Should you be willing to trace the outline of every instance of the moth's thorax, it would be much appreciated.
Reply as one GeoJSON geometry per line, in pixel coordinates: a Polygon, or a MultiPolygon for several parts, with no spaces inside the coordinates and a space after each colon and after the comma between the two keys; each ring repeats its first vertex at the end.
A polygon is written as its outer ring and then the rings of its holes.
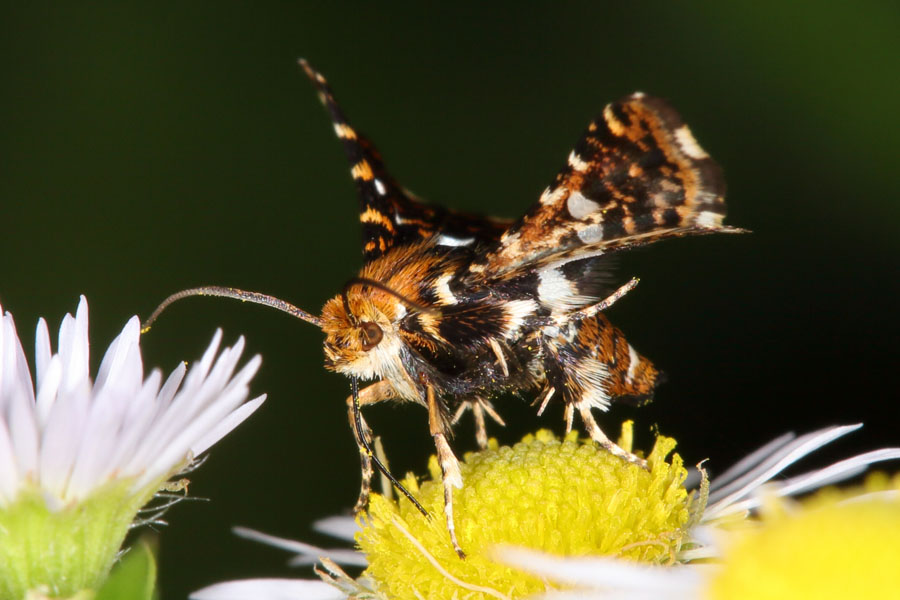
{"type": "Polygon", "coordinates": [[[402,364],[402,340],[398,332],[398,323],[406,313],[406,308],[397,298],[383,291],[365,286],[356,286],[346,290],[347,308],[341,295],[335,296],[326,303],[322,312],[322,328],[326,336],[324,347],[326,368],[346,375],[368,380],[379,378],[389,380],[401,396],[411,399],[418,397],[414,386],[402,364]],[[377,327],[377,337],[372,337],[373,325],[377,327]],[[346,313],[349,306],[350,314],[346,313]]]}

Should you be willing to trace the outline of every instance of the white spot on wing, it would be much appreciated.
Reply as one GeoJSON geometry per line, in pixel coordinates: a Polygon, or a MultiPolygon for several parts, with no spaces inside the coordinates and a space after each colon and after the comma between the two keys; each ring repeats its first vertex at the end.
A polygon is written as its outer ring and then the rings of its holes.
{"type": "Polygon", "coordinates": [[[514,337],[522,326],[526,318],[534,314],[537,309],[537,303],[532,300],[517,300],[508,302],[503,306],[507,315],[507,322],[503,336],[506,338],[514,337]]]}
{"type": "Polygon", "coordinates": [[[588,199],[578,191],[574,191],[568,196],[567,203],[567,208],[571,216],[576,219],[582,219],[598,211],[600,207],[598,203],[588,199]]]}
{"type": "Polygon", "coordinates": [[[699,145],[689,129],[685,124],[674,131],[675,138],[682,150],[688,157],[699,160],[700,159],[708,158],[708,155],[699,145]]]}
{"type": "Polygon", "coordinates": [[[566,187],[562,186],[551,191],[549,187],[545,189],[540,198],[539,201],[542,205],[549,205],[554,204],[562,198],[568,191],[566,187]]]}
{"type": "Polygon", "coordinates": [[[436,281],[435,289],[439,298],[444,305],[457,304],[457,300],[454,295],[449,286],[449,282],[452,277],[452,274],[445,274],[436,281]]]}
{"type": "Polygon", "coordinates": [[[444,234],[437,236],[436,245],[455,247],[464,246],[471,244],[475,241],[475,237],[465,238],[458,238],[444,234]]]}
{"type": "Polygon", "coordinates": [[[576,154],[574,150],[572,150],[569,155],[568,159],[568,163],[575,171],[582,172],[586,171],[590,165],[588,163],[581,159],[581,157],[576,154]]]}
{"type": "Polygon", "coordinates": [[[335,132],[338,137],[342,139],[356,139],[356,135],[354,130],[351,127],[344,123],[334,123],[333,126],[335,132]]]}
{"type": "Polygon", "coordinates": [[[517,231],[513,233],[509,233],[509,231],[507,231],[502,234],[501,238],[501,242],[505,244],[510,245],[516,243],[520,237],[520,233],[517,231]]]}
{"type": "Polygon", "coordinates": [[[626,382],[630,384],[633,380],[634,373],[637,366],[640,360],[639,356],[632,346],[628,343],[629,357],[629,366],[626,375],[626,382]]]}
{"type": "Polygon", "coordinates": [[[386,189],[384,185],[380,180],[376,178],[373,182],[377,192],[379,195],[384,196],[386,193],[386,189]]]}
{"type": "Polygon", "coordinates": [[[716,228],[721,226],[724,217],[720,214],[710,211],[701,211],[696,219],[696,224],[701,227],[712,228],[716,228]]]}
{"type": "Polygon", "coordinates": [[[603,240],[603,228],[601,224],[594,224],[581,229],[577,234],[578,238],[585,244],[592,244],[603,240]]]}
{"type": "Polygon", "coordinates": [[[538,297],[541,303],[555,311],[567,312],[573,308],[583,306],[589,302],[590,298],[578,294],[574,284],[558,269],[542,269],[539,273],[538,297]]]}

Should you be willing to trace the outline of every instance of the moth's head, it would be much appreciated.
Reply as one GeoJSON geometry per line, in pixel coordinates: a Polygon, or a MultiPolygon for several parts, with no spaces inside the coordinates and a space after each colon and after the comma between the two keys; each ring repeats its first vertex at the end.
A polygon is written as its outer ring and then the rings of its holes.
{"type": "Polygon", "coordinates": [[[391,292],[369,286],[348,284],[343,293],[329,300],[322,310],[322,329],[326,335],[324,346],[326,368],[347,375],[368,379],[387,376],[398,367],[400,357],[399,346],[402,342],[399,332],[399,322],[407,313],[406,306],[391,292]]]}

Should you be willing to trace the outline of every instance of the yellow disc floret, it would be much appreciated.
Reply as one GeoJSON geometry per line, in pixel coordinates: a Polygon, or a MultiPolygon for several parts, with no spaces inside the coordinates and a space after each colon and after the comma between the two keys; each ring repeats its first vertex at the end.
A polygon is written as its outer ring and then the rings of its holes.
{"type": "Polygon", "coordinates": [[[498,448],[494,441],[486,451],[468,454],[461,466],[464,485],[452,495],[458,540],[468,557],[462,561],[453,550],[443,517],[443,492],[436,460],[431,461],[432,480],[419,487],[411,476],[405,482],[434,518],[426,519],[404,498],[399,503],[374,495],[357,541],[370,562],[365,574],[373,580],[379,592],[390,599],[440,598],[519,598],[547,589],[547,582],[492,560],[492,550],[501,545],[525,547],[562,556],[614,556],[656,564],[669,562],[679,547],[692,502],[683,485],[687,473],[678,454],[666,461],[676,442],[660,436],[648,459],[650,470],[625,462],[589,441],[579,441],[573,433],[561,440],[545,430],[526,437],[515,446],[498,448]]]}

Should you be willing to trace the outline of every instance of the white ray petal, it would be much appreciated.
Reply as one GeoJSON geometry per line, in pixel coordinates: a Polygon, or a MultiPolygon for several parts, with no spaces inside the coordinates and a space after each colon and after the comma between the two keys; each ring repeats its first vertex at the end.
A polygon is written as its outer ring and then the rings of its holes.
{"type": "Polygon", "coordinates": [[[355,566],[367,566],[368,563],[362,553],[349,549],[323,549],[303,542],[277,537],[244,527],[234,527],[233,532],[238,536],[271,546],[283,549],[297,554],[289,563],[294,566],[315,564],[322,558],[328,558],[339,564],[355,566]]]}
{"type": "MultiPolygon", "coordinates": [[[[648,593],[665,594],[668,599],[670,594],[681,592],[697,594],[704,579],[695,568],[681,567],[656,567],[644,564],[610,558],[598,558],[584,557],[572,558],[560,557],[526,549],[506,547],[497,550],[496,555],[503,562],[513,565],[550,580],[573,585],[615,590],[635,590],[648,593]]],[[[563,597],[553,595],[547,597],[563,597]]]]}
{"type": "Polygon", "coordinates": [[[313,529],[319,532],[342,540],[351,541],[355,540],[355,535],[360,529],[355,519],[349,516],[332,516],[318,520],[313,523],[313,529]]]}
{"type": "Polygon", "coordinates": [[[704,514],[704,519],[713,518],[733,504],[747,497],[763,484],[792,464],[819,448],[861,427],[861,423],[856,425],[829,427],[796,438],[744,475],[710,495],[709,504],[704,514]]]}
{"type": "Polygon", "coordinates": [[[787,432],[762,446],[727,469],[721,474],[714,477],[711,486],[711,491],[715,491],[723,487],[739,477],[744,475],[759,464],[797,437],[794,432],[787,432]]]}
{"type": "Polygon", "coordinates": [[[249,579],[224,582],[215,584],[194,592],[189,595],[190,600],[335,600],[346,599],[347,596],[335,588],[321,581],[289,579],[249,579]]]}
{"type": "Polygon", "coordinates": [[[35,344],[37,393],[11,315],[0,310],[0,506],[13,500],[24,485],[37,485],[49,508],[56,509],[82,499],[114,477],[131,477],[145,486],[173,475],[194,452],[205,451],[256,410],[265,396],[247,402],[249,383],[261,363],[257,356],[234,374],[245,342],[241,337],[233,347],[219,350],[223,332],[217,331],[202,357],[189,371],[181,362],[163,384],[163,374],[155,369],[145,380],[140,349],[140,323],[137,317],[130,319],[105,351],[95,383],[91,383],[89,368],[88,303],[82,296],[74,317],[66,314],[60,325],[57,353],[53,353],[45,320],[38,321],[35,344]]]}

